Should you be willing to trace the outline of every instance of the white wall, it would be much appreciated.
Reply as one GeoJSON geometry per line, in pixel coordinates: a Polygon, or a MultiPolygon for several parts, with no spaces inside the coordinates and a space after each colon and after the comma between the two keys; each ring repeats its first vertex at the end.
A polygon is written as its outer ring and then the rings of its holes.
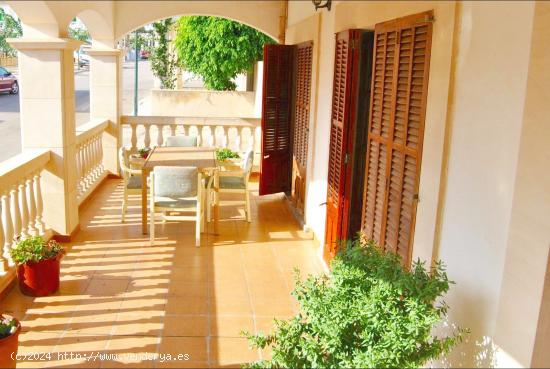
{"type": "Polygon", "coordinates": [[[447,263],[449,277],[457,282],[448,295],[447,301],[451,307],[450,317],[455,322],[472,330],[468,344],[455,351],[456,355],[450,362],[474,366],[488,365],[496,358],[492,348],[507,243],[525,98],[533,13],[533,3],[471,2],[459,4],[460,18],[454,60],[454,85],[451,92],[453,99],[450,116],[450,146],[447,181],[440,239],[439,258],[447,263]]]}

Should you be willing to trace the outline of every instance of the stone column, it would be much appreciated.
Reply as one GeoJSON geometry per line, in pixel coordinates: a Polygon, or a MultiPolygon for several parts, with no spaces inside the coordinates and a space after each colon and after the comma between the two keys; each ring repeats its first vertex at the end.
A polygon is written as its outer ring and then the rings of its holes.
{"type": "Polygon", "coordinates": [[[121,50],[115,49],[92,49],[88,51],[90,58],[90,115],[91,119],[105,119],[109,120],[109,126],[103,136],[103,163],[106,170],[113,174],[119,174],[118,163],[118,156],[117,151],[122,145],[122,132],[120,122],[120,117],[122,113],[122,105],[121,101],[122,93],[122,73],[121,50]]]}
{"type": "Polygon", "coordinates": [[[79,225],[77,193],[75,130],[74,65],[73,51],[82,43],[74,40],[57,38],[31,39],[20,38],[8,40],[19,52],[20,115],[22,144],[22,150],[35,149],[49,149],[52,153],[51,158],[42,177],[42,192],[44,207],[44,219],[48,227],[60,235],[71,235],[79,225]]]}

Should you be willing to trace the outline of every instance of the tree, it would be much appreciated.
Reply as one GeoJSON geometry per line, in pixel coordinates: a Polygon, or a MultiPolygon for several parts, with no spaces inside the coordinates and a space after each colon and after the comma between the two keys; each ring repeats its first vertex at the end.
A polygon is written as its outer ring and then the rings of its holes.
{"type": "Polygon", "coordinates": [[[179,69],[176,57],[169,49],[170,41],[168,35],[174,23],[171,17],[166,19],[153,23],[153,31],[156,45],[151,48],[151,53],[150,57],[153,74],[160,80],[162,89],[174,89],[177,77],[177,73],[179,69]]]}
{"type": "Polygon", "coordinates": [[[69,37],[73,39],[85,42],[89,42],[91,38],[91,37],[89,33],[83,25],[76,19],[78,18],[73,18],[73,19],[69,26],[69,37]]]}
{"type": "Polygon", "coordinates": [[[249,70],[253,63],[263,58],[263,44],[274,42],[270,37],[246,25],[222,18],[205,16],[187,16],[179,19],[175,43],[176,50],[182,67],[202,77],[207,88],[217,90],[233,90],[237,87],[231,80],[239,74],[249,70]]]}
{"type": "Polygon", "coordinates": [[[16,38],[22,36],[22,29],[20,20],[13,17],[9,14],[5,12],[4,8],[0,8],[0,54],[3,54],[7,56],[15,56],[16,50],[11,47],[6,41],[7,38],[16,38]]]}

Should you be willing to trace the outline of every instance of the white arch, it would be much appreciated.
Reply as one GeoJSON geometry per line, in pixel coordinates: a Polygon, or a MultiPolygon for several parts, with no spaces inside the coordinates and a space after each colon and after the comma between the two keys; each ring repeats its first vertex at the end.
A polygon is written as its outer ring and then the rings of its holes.
{"type": "Polygon", "coordinates": [[[21,21],[23,30],[24,37],[31,38],[59,37],[59,29],[57,20],[46,1],[5,1],[17,15],[21,21]]]}
{"type": "Polygon", "coordinates": [[[203,15],[220,17],[230,19],[247,25],[256,29],[277,40],[279,31],[279,17],[282,5],[277,1],[157,1],[153,2],[131,1],[115,2],[115,39],[119,39],[128,33],[142,26],[152,22],[171,17],[189,15],[203,15]]]}

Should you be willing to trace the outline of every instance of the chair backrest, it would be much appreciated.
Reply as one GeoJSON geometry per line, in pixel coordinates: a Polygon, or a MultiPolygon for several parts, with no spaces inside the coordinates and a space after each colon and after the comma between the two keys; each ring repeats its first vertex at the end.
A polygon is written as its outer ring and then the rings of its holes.
{"type": "Polygon", "coordinates": [[[170,136],[166,137],[165,142],[165,146],[172,147],[196,147],[197,145],[197,136],[191,136],[178,135],[174,136],[170,136]]]}
{"type": "Polygon", "coordinates": [[[123,176],[126,178],[128,176],[129,172],[129,156],[128,151],[125,147],[121,147],[119,150],[119,164],[121,168],[123,176]]]}
{"type": "Polygon", "coordinates": [[[253,164],[254,155],[254,151],[253,150],[249,150],[244,154],[243,159],[241,163],[241,168],[244,172],[245,177],[246,177],[250,174],[253,164]]]}
{"type": "Polygon", "coordinates": [[[153,190],[154,196],[176,198],[194,197],[197,196],[198,178],[198,171],[196,167],[155,166],[153,170],[154,180],[153,190]]]}

